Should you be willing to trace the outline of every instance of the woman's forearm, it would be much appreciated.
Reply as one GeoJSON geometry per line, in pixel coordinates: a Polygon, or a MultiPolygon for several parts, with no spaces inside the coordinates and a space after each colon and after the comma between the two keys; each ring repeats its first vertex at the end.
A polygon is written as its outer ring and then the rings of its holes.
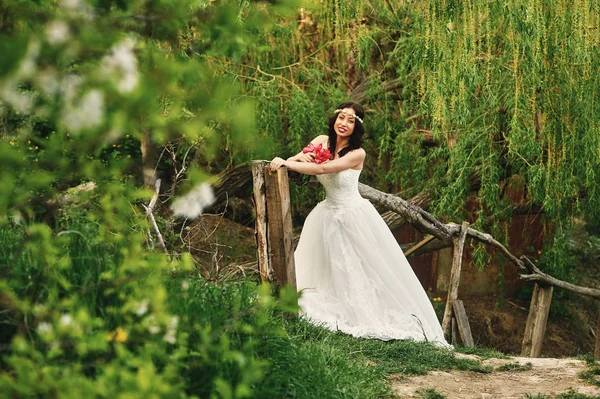
{"type": "Polygon", "coordinates": [[[316,175],[320,174],[327,173],[325,169],[325,164],[319,164],[308,162],[297,162],[289,159],[283,162],[283,166],[285,166],[289,169],[293,171],[309,175],[316,175]]]}

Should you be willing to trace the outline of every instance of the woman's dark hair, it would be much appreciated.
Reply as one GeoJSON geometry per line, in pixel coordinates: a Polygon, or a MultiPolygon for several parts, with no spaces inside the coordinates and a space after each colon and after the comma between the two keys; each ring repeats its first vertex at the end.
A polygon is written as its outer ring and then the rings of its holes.
{"type": "MultiPolygon", "coordinates": [[[[353,134],[350,137],[349,145],[341,150],[339,153],[339,158],[351,151],[362,147],[363,142],[364,128],[362,122],[355,118],[355,122],[353,134]]],[[[337,139],[337,135],[334,129],[334,125],[339,113],[335,113],[329,120],[329,126],[328,130],[329,142],[328,147],[333,158],[335,155],[336,145],[337,139]]],[[[337,109],[352,108],[357,116],[363,120],[364,120],[364,109],[360,104],[352,102],[344,102],[337,107],[337,109]]]]}

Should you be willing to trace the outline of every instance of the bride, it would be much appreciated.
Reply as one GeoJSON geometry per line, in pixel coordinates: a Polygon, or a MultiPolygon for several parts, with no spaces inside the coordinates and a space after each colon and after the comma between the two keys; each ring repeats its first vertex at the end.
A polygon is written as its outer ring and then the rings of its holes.
{"type": "Polygon", "coordinates": [[[356,337],[375,338],[383,340],[402,339],[431,342],[449,348],[430,300],[388,227],[370,202],[359,195],[358,180],[367,154],[362,147],[364,131],[363,123],[364,111],[358,103],[346,102],[339,106],[329,121],[328,135],[318,136],[300,153],[285,160],[276,156],[271,162],[270,167],[274,171],[283,166],[300,173],[315,175],[326,190],[326,198],[311,211],[305,222],[295,254],[296,280],[301,294],[299,302],[302,314],[314,323],[332,330],[338,330],[356,337]]]}

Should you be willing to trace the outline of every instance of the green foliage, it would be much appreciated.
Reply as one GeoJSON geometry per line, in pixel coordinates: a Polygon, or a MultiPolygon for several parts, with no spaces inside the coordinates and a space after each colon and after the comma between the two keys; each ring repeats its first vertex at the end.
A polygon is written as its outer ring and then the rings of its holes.
{"type": "Polygon", "coordinates": [[[269,287],[246,283],[217,286],[205,281],[189,278],[191,263],[189,257],[183,257],[181,261],[166,263],[161,255],[137,249],[136,241],[106,244],[97,225],[80,220],[65,222],[63,234],[55,235],[45,226],[37,224],[24,229],[3,230],[1,260],[7,280],[2,283],[1,297],[5,307],[1,322],[8,327],[2,334],[3,352],[0,377],[0,387],[7,395],[72,397],[79,396],[102,396],[111,397],[122,395],[168,397],[255,397],[255,386],[264,376],[268,363],[260,354],[265,342],[284,339],[280,320],[282,312],[295,312],[296,293],[283,291],[279,300],[272,298],[269,287]]]}
{"type": "MultiPolygon", "coordinates": [[[[290,312],[295,293],[272,298],[268,287],[229,291],[204,285],[187,277],[198,272],[189,253],[167,255],[146,248],[150,225],[140,205],[149,201],[152,193],[141,187],[140,142],[149,138],[151,146],[167,146],[178,163],[190,153],[209,160],[228,154],[241,157],[251,148],[255,131],[252,102],[239,96],[242,86],[213,66],[217,63],[239,59],[256,46],[255,35],[269,28],[270,15],[285,15],[291,3],[196,2],[98,1],[5,1],[0,6],[0,38],[3,54],[0,64],[0,185],[0,269],[5,279],[0,282],[1,322],[0,391],[11,397],[250,397],[267,364],[256,355],[258,341],[282,334],[269,320],[271,313],[290,312]],[[187,295],[202,289],[220,304],[230,301],[226,322],[213,324],[210,314],[224,315],[202,307],[204,318],[191,318],[173,298],[187,295]],[[91,192],[82,191],[81,183],[94,184],[91,192]]],[[[208,179],[196,166],[184,176],[194,183],[208,179]]],[[[185,311],[202,306],[191,299],[185,311]]]]}
{"type": "MultiPolygon", "coordinates": [[[[289,314],[296,311],[296,294],[287,290],[282,291],[279,299],[272,298],[270,287],[247,281],[218,284],[192,277],[195,273],[187,256],[177,262],[165,263],[162,256],[147,251],[131,253],[132,245],[125,241],[108,246],[102,239],[99,226],[84,219],[80,218],[60,219],[59,226],[64,234],[56,235],[40,225],[2,230],[0,261],[8,281],[2,283],[1,297],[7,311],[3,313],[2,358],[0,365],[0,388],[9,395],[70,397],[79,396],[99,396],[112,397],[122,395],[168,397],[274,397],[373,398],[390,396],[389,388],[384,381],[384,369],[369,363],[366,356],[348,357],[349,348],[362,353],[363,341],[320,329],[302,320],[290,319],[289,314]],[[29,242],[35,234],[46,237],[33,246],[29,242]]],[[[437,349],[426,346],[425,351],[432,360],[437,349]]],[[[414,353],[419,353],[418,344],[408,343],[414,353]]]]}
{"type": "MultiPolygon", "coordinates": [[[[504,240],[515,206],[509,190],[521,191],[524,203],[541,205],[549,237],[582,218],[593,231],[598,224],[600,141],[597,90],[598,76],[594,71],[600,63],[600,53],[597,46],[600,20],[597,1],[583,0],[570,6],[546,0],[480,1],[449,2],[438,0],[419,4],[382,2],[380,6],[364,7],[362,2],[323,1],[305,10],[312,24],[299,25],[286,18],[260,42],[273,46],[251,54],[240,65],[227,64],[227,70],[245,80],[245,92],[263,103],[257,110],[259,128],[272,145],[273,155],[290,156],[312,137],[325,132],[324,122],[337,103],[349,97],[359,98],[367,106],[365,182],[389,192],[402,192],[406,197],[426,190],[434,200],[430,208],[441,220],[456,221],[467,218],[466,201],[471,199],[474,179],[480,182],[474,196],[480,206],[471,224],[504,240]]],[[[302,215],[314,203],[313,190],[297,189],[293,199],[302,215]]],[[[564,265],[559,255],[549,260],[548,268],[559,271],[564,265]]],[[[485,256],[476,256],[479,266],[486,264],[485,256]]],[[[549,246],[560,238],[549,240],[549,246]]]]}

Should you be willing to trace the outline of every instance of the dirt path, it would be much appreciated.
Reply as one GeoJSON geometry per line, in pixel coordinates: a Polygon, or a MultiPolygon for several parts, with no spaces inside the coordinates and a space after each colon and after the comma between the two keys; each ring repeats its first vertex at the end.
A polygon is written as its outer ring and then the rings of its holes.
{"type": "MultiPolygon", "coordinates": [[[[600,397],[600,387],[589,384],[578,377],[579,373],[587,369],[585,361],[570,359],[538,358],[526,358],[514,357],[506,359],[488,359],[481,362],[485,365],[490,365],[495,369],[501,365],[518,363],[524,365],[531,362],[532,366],[530,370],[497,371],[487,374],[465,371],[453,370],[449,372],[439,371],[432,371],[426,375],[409,377],[398,375],[392,378],[392,387],[399,398],[423,398],[417,391],[432,388],[444,395],[449,399],[520,399],[525,398],[527,394],[533,396],[541,394],[551,398],[571,390],[584,395],[600,397]]],[[[478,358],[474,356],[460,355],[465,357],[478,358]]]]}

